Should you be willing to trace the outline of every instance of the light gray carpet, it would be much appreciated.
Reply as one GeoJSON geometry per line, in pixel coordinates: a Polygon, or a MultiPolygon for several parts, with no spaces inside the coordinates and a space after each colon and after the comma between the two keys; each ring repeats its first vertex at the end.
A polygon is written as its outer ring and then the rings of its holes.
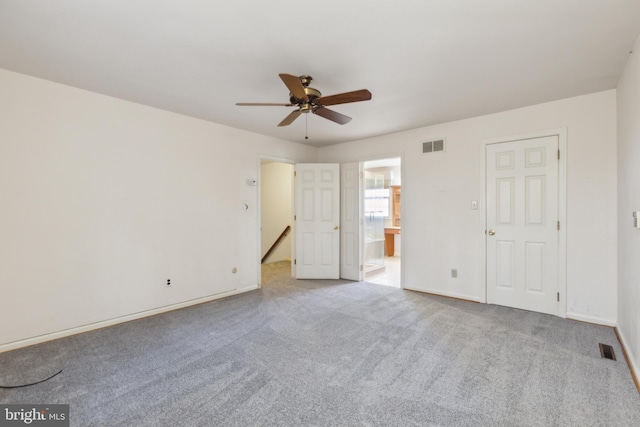
{"type": "Polygon", "coordinates": [[[47,382],[22,389],[0,390],[0,403],[70,403],[72,426],[379,426],[640,426],[640,400],[612,329],[498,306],[470,303],[370,284],[341,281],[297,281],[289,279],[286,263],[264,265],[265,282],[261,290],[23,349],[0,354],[0,385],[30,382],[63,370],[61,374],[47,382]],[[614,346],[618,362],[600,358],[599,342],[614,346]]]}

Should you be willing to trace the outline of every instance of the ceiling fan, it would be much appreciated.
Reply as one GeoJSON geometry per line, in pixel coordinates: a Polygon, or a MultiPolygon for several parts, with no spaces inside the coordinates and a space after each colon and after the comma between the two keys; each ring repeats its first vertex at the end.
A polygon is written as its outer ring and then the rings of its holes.
{"type": "Polygon", "coordinates": [[[344,115],[329,109],[326,106],[371,100],[372,94],[366,89],[332,95],[323,97],[320,91],[308,86],[312,80],[311,76],[305,75],[297,77],[293,75],[281,73],[279,76],[290,91],[290,103],[283,104],[275,103],[237,103],[238,106],[281,106],[290,107],[294,106],[298,107],[277,125],[281,127],[289,125],[303,113],[312,113],[339,124],[343,125],[351,121],[350,117],[344,115]]]}

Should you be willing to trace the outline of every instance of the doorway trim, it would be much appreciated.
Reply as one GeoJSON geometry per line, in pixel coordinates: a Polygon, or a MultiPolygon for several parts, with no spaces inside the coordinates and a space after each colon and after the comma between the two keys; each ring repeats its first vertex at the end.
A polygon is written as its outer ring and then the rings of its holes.
{"type": "Polygon", "coordinates": [[[479,231],[483,243],[482,247],[484,278],[484,286],[483,303],[487,303],[487,289],[488,285],[487,274],[486,229],[487,216],[486,211],[486,151],[487,145],[551,136],[557,136],[560,153],[558,176],[558,219],[560,223],[558,246],[558,290],[560,294],[560,303],[558,307],[558,316],[563,318],[567,317],[567,241],[567,225],[566,204],[567,196],[566,185],[567,155],[567,128],[558,128],[522,134],[490,138],[482,140],[480,145],[481,155],[481,191],[483,207],[481,211],[481,221],[482,227],[479,231]]]}

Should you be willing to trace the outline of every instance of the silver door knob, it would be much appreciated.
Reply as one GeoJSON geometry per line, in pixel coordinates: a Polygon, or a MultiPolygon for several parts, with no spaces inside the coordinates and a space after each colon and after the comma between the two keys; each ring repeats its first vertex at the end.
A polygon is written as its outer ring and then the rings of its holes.
{"type": "Polygon", "coordinates": [[[495,230],[491,229],[492,230],[488,230],[488,235],[492,236],[495,235],[495,230]]]}
{"type": "Polygon", "coordinates": [[[333,227],[334,230],[338,230],[339,228],[339,226],[335,225],[333,227]]]}

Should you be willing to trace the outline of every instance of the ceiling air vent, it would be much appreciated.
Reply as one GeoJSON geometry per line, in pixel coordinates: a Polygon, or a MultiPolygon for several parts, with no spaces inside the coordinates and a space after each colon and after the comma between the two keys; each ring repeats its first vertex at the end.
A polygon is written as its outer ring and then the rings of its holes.
{"type": "Polygon", "coordinates": [[[425,154],[435,152],[441,152],[446,150],[444,150],[445,144],[445,140],[443,139],[439,139],[435,140],[429,141],[422,143],[422,154],[425,154]]]}

